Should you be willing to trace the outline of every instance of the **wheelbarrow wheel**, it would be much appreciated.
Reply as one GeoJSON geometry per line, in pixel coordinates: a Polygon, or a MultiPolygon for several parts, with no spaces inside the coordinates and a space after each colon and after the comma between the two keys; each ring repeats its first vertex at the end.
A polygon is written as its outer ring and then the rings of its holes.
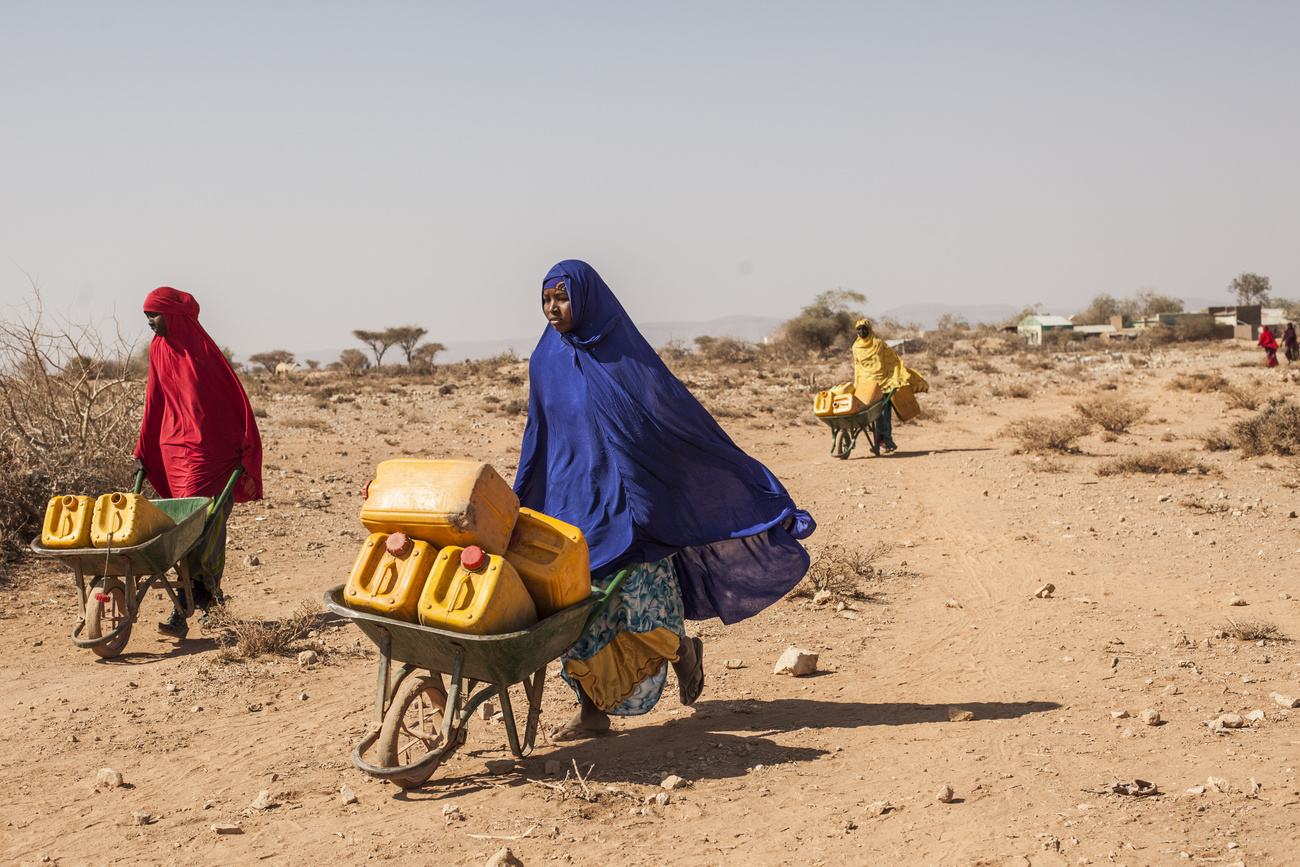
{"type": "MultiPolygon", "coordinates": [[[[93,582],[87,594],[84,635],[86,639],[94,640],[112,632],[129,618],[125,588],[120,580],[113,578],[101,578],[93,582]]],[[[101,658],[112,658],[118,656],[126,646],[132,630],[129,622],[119,636],[109,642],[93,646],[91,650],[101,658]]]]}
{"type": "MultiPolygon", "coordinates": [[[[382,723],[377,745],[377,755],[380,766],[395,767],[410,764],[438,746],[441,740],[441,731],[446,710],[447,696],[440,677],[423,674],[412,674],[402,682],[382,723]]],[[[405,789],[418,787],[428,780],[442,761],[431,762],[427,769],[408,777],[395,778],[391,781],[405,789]]]]}
{"type": "Polygon", "coordinates": [[[848,458],[851,450],[850,438],[848,432],[844,430],[836,430],[835,437],[833,443],[833,455],[842,460],[848,458]]]}

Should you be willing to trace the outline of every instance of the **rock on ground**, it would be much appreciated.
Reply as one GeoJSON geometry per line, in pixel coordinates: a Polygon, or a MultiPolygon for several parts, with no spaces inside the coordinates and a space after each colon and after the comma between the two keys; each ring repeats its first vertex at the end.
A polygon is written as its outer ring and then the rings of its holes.
{"type": "Polygon", "coordinates": [[[774,674],[781,675],[804,676],[817,672],[818,654],[791,646],[784,652],[775,665],[774,674]]]}
{"type": "Polygon", "coordinates": [[[511,849],[507,847],[503,847],[490,858],[486,863],[486,867],[523,867],[523,863],[519,858],[515,856],[511,849]]]}
{"type": "Polygon", "coordinates": [[[124,785],[124,778],[120,771],[112,768],[103,768],[98,771],[96,780],[96,784],[108,788],[116,788],[124,785]]]}

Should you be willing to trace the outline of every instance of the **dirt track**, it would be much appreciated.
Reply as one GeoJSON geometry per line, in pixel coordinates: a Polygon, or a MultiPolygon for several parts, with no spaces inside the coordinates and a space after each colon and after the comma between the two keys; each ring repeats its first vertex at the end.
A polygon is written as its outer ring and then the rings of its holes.
{"type": "MultiPolygon", "coordinates": [[[[481,863],[506,844],[527,864],[1067,864],[1296,863],[1300,738],[1271,692],[1298,694],[1296,645],[1213,638],[1229,617],[1267,620],[1300,638],[1300,587],[1295,586],[1300,473],[1289,459],[1243,460],[1237,452],[1200,452],[1198,435],[1246,415],[1215,396],[1167,389],[1173,373],[1218,370],[1237,383],[1259,378],[1271,395],[1297,391],[1279,370],[1266,375],[1254,350],[1215,347],[1153,355],[1145,368],[1103,358],[1030,372],[994,358],[999,373],[971,373],[962,360],[942,359],[928,406],[938,418],[895,428],[901,451],[881,459],[860,448],[847,463],[829,458],[830,433],[782,409],[806,397],[770,379],[774,412],[720,419],[741,445],[770,466],[821,525],[812,543],[865,549],[882,538],[895,546],[877,562],[885,574],[847,613],[794,598],[741,625],[695,624],[705,639],[706,693],[693,710],[679,707],[673,680],[654,713],[616,723],[616,737],[539,748],[513,775],[488,775],[484,761],[508,757],[502,724],[475,720],[467,746],[426,788],[406,793],[356,772],[348,756],[372,715],[375,653],[350,624],[324,625],[325,664],[303,671],[292,656],[224,663],[197,629],[180,644],[153,631],[166,609],[156,594],[122,657],[105,663],[69,644],[76,598],[66,572],[33,566],[2,602],[3,678],[12,686],[0,709],[0,861],[37,864],[222,864],[481,863]],[[1093,434],[1080,440],[1083,454],[1034,461],[997,433],[1016,417],[1062,414],[1109,382],[1151,405],[1149,417],[1112,443],[1093,434]],[[1189,452],[1209,473],[1099,476],[1094,470],[1109,457],[1171,448],[1189,452]],[[819,653],[822,672],[811,678],[773,677],[774,660],[791,643],[819,653]],[[1147,798],[1088,791],[1137,778],[1157,783],[1161,794],[1147,798]],[[1261,708],[1266,720],[1214,734],[1204,721],[1261,708]],[[642,807],[668,773],[691,781],[664,807],[642,807]],[[590,793],[543,772],[548,759],[582,771],[590,793]],[[96,790],[98,768],[120,769],[127,787],[96,790]],[[1028,399],[995,396],[1015,383],[1031,387],[1028,399]],[[278,804],[262,812],[248,807],[262,789],[278,804]],[[1215,776],[1231,791],[1188,792],[1215,776]],[[949,706],[974,712],[971,722],[949,722],[949,706]],[[240,823],[241,834],[215,835],[214,823],[240,823]],[[1137,715],[1154,708],[1165,722],[1146,727],[1137,715]],[[934,800],[943,784],[956,790],[952,804],[934,800]],[[1058,588],[1053,599],[1031,595],[1048,581],[1058,588]],[[359,800],[345,807],[338,793],[346,783],[359,800]],[[138,827],[132,810],[158,817],[138,827]],[[443,819],[454,803],[464,820],[443,819]]],[[[278,619],[346,577],[362,539],[357,492],[379,460],[404,453],[486,459],[512,475],[523,416],[476,418],[480,390],[397,389],[317,408],[306,395],[264,401],[268,500],[235,510],[226,587],[239,616],[278,619]]],[[[548,678],[545,723],[565,720],[574,706],[558,678],[548,678]]]]}

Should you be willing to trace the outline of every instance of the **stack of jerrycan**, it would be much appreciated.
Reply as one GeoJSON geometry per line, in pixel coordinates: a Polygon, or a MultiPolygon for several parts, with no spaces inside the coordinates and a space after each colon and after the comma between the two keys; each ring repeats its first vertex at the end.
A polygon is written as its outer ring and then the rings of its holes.
{"type": "Polygon", "coordinates": [[[44,547],[66,549],[91,547],[104,548],[124,548],[143,544],[174,526],[174,520],[141,494],[117,492],[103,495],[97,499],[79,495],[56,496],[48,503],[42,530],[41,542],[44,547]]]}
{"type": "Polygon", "coordinates": [[[74,495],[54,496],[48,503],[42,528],[41,543],[44,547],[62,549],[84,548],[91,547],[90,535],[95,501],[90,496],[74,495]]]}
{"type": "Polygon", "coordinates": [[[400,459],[382,462],[367,489],[360,520],[371,532],[344,590],[347,603],[356,609],[447,630],[482,635],[518,631],[590,594],[587,546],[579,530],[519,506],[517,496],[489,464],[469,461],[400,459]]]}

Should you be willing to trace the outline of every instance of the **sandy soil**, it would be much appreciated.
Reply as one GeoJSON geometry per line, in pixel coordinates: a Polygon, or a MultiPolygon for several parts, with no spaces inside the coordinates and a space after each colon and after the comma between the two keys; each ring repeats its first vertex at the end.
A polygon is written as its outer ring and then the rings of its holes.
{"type": "MultiPolygon", "coordinates": [[[[1216,396],[1168,389],[1172,375],[1211,370],[1282,395],[1297,389],[1282,372],[1265,373],[1254,350],[1226,345],[1115,360],[1105,354],[1028,371],[1006,360],[938,359],[928,421],[896,427],[897,455],[832,460],[828,428],[806,422],[807,376],[763,379],[736,394],[769,411],[719,413],[741,446],[767,463],[820,522],[814,545],[866,550],[881,539],[893,546],[876,561],[882,573],[846,611],[795,597],[740,625],[693,624],[705,641],[706,693],[692,710],[678,705],[674,680],[652,714],[616,722],[616,737],[539,748],[510,775],[489,775],[484,762],[508,757],[501,723],[474,720],[465,749],[423,789],[405,792],[355,771],[349,753],[371,718],[376,653],[353,626],[333,619],[321,628],[324,663],[302,670],[293,656],[221,662],[211,637],[167,640],[152,627],[166,613],[162,594],[152,595],[124,655],[106,662],[69,644],[76,598],[67,572],[34,563],[0,599],[4,699],[0,703],[0,860],[6,863],[219,865],[230,864],[481,863],[506,844],[527,864],[1073,864],[1296,864],[1300,742],[1293,719],[1269,694],[1299,692],[1295,644],[1215,638],[1229,618],[1263,619],[1300,638],[1300,589],[1295,586],[1300,473],[1290,461],[1202,451],[1198,435],[1247,415],[1216,396]],[[1149,417],[1112,443],[1090,434],[1077,455],[1034,459],[997,434],[1014,418],[1060,415],[1109,386],[1151,405],[1149,417]],[[1188,450],[1207,473],[1098,476],[1105,459],[1160,449],[1188,450]],[[773,662],[791,644],[820,653],[820,674],[805,679],[773,676],[773,662]],[[666,806],[643,807],[667,773],[689,781],[666,806]],[[1261,709],[1266,719],[1214,734],[1204,721],[1261,709]],[[1155,797],[1105,793],[1105,785],[1137,778],[1158,784],[1155,797]],[[124,774],[124,788],[96,788],[96,771],[109,766],[124,774]],[[562,762],[571,779],[545,775],[547,761],[562,762]],[[274,807],[250,809],[259,791],[269,790],[274,807]],[[950,722],[949,707],[973,711],[973,721],[950,722]],[[1157,710],[1164,723],[1147,727],[1138,715],[1157,710]],[[1032,596],[1047,581],[1057,586],[1053,599],[1032,596]],[[956,792],[951,804],[934,799],[943,784],[956,792]],[[240,833],[217,835],[213,824],[238,824],[240,833]],[[353,788],[358,803],[342,804],[341,786],[353,788]],[[1227,791],[1201,790],[1215,776],[1227,791]],[[571,778],[580,767],[588,792],[571,778]]],[[[485,397],[519,397],[518,383],[439,394],[437,388],[366,388],[354,399],[324,401],[303,392],[264,396],[268,500],[236,508],[226,586],[239,616],[278,619],[346,577],[362,538],[358,492],[378,461],[403,454],[485,458],[512,476],[523,417],[481,413],[485,397]]],[[[567,719],[574,702],[557,678],[548,678],[544,724],[567,719]]],[[[723,376],[716,372],[685,377],[720,409],[723,376]]]]}

